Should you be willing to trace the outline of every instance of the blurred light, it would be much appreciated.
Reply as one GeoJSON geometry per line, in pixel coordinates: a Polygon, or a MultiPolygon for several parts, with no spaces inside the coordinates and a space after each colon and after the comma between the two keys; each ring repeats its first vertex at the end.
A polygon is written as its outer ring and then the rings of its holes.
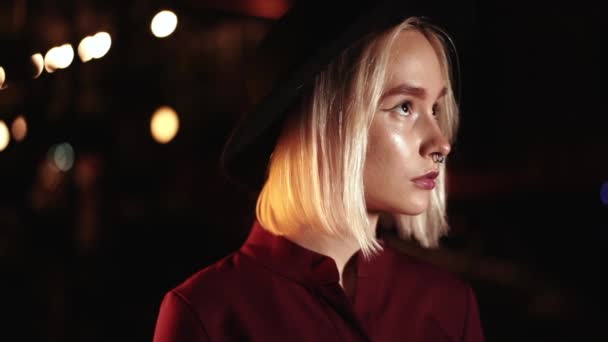
{"type": "Polygon", "coordinates": [[[37,53],[31,56],[31,61],[34,67],[35,67],[34,72],[33,78],[35,79],[38,78],[41,74],[44,68],[44,59],[42,55],[43,54],[37,53]]]}
{"type": "Polygon", "coordinates": [[[50,148],[47,157],[58,169],[65,172],[71,169],[73,165],[74,161],[74,151],[72,147],[69,143],[60,143],[62,144],[55,145],[50,148]]]}
{"type": "Polygon", "coordinates": [[[156,14],[152,19],[150,27],[152,32],[155,36],[159,38],[163,38],[168,36],[172,34],[176,28],[178,20],[176,14],[168,10],[164,10],[156,14]]]}
{"type": "Polygon", "coordinates": [[[108,32],[99,32],[92,37],[93,41],[91,54],[92,58],[96,58],[97,59],[102,57],[109,51],[112,42],[111,37],[108,32]]]}
{"type": "Polygon", "coordinates": [[[88,36],[84,38],[83,38],[79,44],[77,49],[78,53],[79,56],[82,62],[87,62],[93,59],[93,52],[94,48],[95,40],[93,36],[88,36]]]}
{"type": "Polygon", "coordinates": [[[601,200],[604,205],[608,205],[608,181],[607,181],[603,183],[600,190],[600,196],[601,200]]]}
{"type": "Polygon", "coordinates": [[[62,173],[56,166],[54,162],[47,159],[41,166],[39,172],[41,184],[44,189],[48,191],[55,191],[59,186],[62,180],[62,173]]]}
{"type": "Polygon", "coordinates": [[[10,140],[9,131],[7,126],[4,121],[0,120],[0,152],[1,152],[6,149],[8,145],[10,140]]]}
{"type": "Polygon", "coordinates": [[[93,59],[97,59],[102,57],[106,55],[110,48],[112,43],[111,36],[106,32],[99,32],[93,36],[88,36],[83,39],[80,43],[78,47],[78,53],[80,58],[83,62],[87,62],[93,59]]]}
{"type": "Polygon", "coordinates": [[[60,56],[60,51],[58,47],[54,47],[47,51],[47,52],[44,57],[45,66],[45,70],[49,73],[53,72],[58,68],[56,64],[58,57],[59,54],[60,56]]]}
{"type": "Polygon", "coordinates": [[[64,69],[68,67],[72,62],[74,57],[74,50],[70,44],[65,44],[59,47],[54,47],[49,50],[46,54],[44,59],[46,72],[53,73],[56,69],[64,69]]]}
{"type": "Polygon", "coordinates": [[[179,127],[179,118],[176,112],[171,108],[167,106],[164,106],[157,109],[153,115],[151,121],[150,125],[151,133],[154,139],[159,143],[164,144],[170,142],[176,135],[178,131],[179,127]]]}
{"type": "Polygon", "coordinates": [[[0,89],[2,89],[4,88],[4,84],[6,79],[6,75],[4,70],[3,67],[0,66],[0,89]]]}
{"type": "Polygon", "coordinates": [[[112,42],[110,34],[106,32],[99,32],[94,36],[95,40],[95,47],[96,47],[93,54],[93,58],[100,58],[104,56],[109,50],[111,46],[112,42]]]}
{"type": "Polygon", "coordinates": [[[27,123],[24,117],[25,116],[19,115],[13,122],[11,128],[11,132],[14,140],[18,141],[19,142],[23,141],[27,134],[27,123]]]}

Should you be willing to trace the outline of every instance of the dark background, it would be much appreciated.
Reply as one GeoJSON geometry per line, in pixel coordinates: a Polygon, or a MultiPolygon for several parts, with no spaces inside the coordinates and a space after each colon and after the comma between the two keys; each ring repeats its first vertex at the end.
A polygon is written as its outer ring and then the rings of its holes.
{"type": "MultiPolygon", "coordinates": [[[[0,155],[0,340],[47,341],[150,341],[162,295],[197,270],[238,248],[247,235],[253,216],[254,200],[226,181],[217,167],[220,149],[244,102],[243,66],[270,25],[294,2],[285,0],[75,1],[1,0],[0,5],[0,65],[6,70],[8,87],[0,92],[0,119],[9,124],[21,113],[28,121],[28,135],[22,143],[12,141],[0,155]],[[106,57],[83,64],[76,55],[71,67],[31,80],[24,71],[30,55],[67,42],[76,47],[82,37],[106,30],[112,37],[112,46],[106,57]],[[154,142],[149,131],[150,114],[161,105],[171,105],[180,115],[180,131],[174,140],[165,146],[154,142]],[[70,171],[53,173],[48,167],[47,152],[52,145],[68,141],[75,149],[75,165],[70,171]],[[177,13],[180,22],[174,34],[161,40],[150,34],[149,23],[155,12],[168,7],[177,13]]],[[[450,159],[449,183],[451,232],[440,250],[426,251],[406,242],[398,245],[404,250],[450,269],[471,282],[478,297],[482,321],[488,341],[605,340],[604,252],[608,237],[608,207],[600,201],[600,188],[608,179],[608,122],[605,101],[605,18],[599,7],[581,1],[543,4],[519,1],[462,1],[455,12],[465,24],[451,31],[460,52],[463,88],[461,129],[450,159]]]]}

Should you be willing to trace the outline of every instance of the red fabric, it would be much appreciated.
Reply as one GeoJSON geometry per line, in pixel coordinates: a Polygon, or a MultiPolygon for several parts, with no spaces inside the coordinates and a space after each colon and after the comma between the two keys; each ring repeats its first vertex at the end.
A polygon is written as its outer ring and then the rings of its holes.
{"type": "Polygon", "coordinates": [[[271,234],[255,223],[245,244],[236,252],[197,273],[166,294],[162,302],[154,336],[154,342],[235,341],[461,341],[471,342],[484,341],[476,301],[470,286],[449,273],[395,251],[386,245],[383,252],[367,261],[357,255],[357,280],[354,298],[349,300],[340,286],[337,267],[332,259],[304,248],[284,238],[271,234]]]}

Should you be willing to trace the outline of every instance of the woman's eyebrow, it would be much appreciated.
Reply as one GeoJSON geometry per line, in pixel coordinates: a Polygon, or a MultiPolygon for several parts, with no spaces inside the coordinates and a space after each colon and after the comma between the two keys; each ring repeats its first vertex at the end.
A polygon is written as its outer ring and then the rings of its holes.
{"type": "MultiPolygon", "coordinates": [[[[389,96],[398,95],[398,94],[409,95],[424,99],[427,97],[427,92],[425,88],[414,86],[409,84],[403,83],[391,88],[382,94],[381,100],[389,96]]],[[[446,95],[447,91],[447,87],[443,87],[440,92],[437,98],[438,99],[446,95]]]]}

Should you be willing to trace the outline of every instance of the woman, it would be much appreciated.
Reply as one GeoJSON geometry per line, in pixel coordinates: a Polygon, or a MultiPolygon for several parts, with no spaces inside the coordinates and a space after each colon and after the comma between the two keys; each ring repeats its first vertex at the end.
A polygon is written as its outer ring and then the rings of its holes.
{"type": "Polygon", "coordinates": [[[262,60],[267,64],[256,69],[271,81],[253,83],[260,99],[252,113],[245,117],[224,149],[224,162],[230,176],[253,187],[262,186],[257,199],[256,221],[243,248],[189,278],[166,295],[161,306],[154,341],[483,341],[475,297],[469,286],[448,273],[395,251],[378,238],[376,230],[380,214],[391,214],[403,238],[413,237],[424,246],[433,247],[447,230],[445,215],[444,162],[457,126],[457,107],[452,84],[449,39],[438,29],[413,15],[421,9],[395,2],[358,1],[354,7],[337,13],[315,12],[311,1],[303,1],[274,28],[261,51],[285,50],[279,62],[275,53],[262,60]],[[266,177],[259,179],[248,163],[269,157],[266,177]],[[308,27],[308,38],[292,39],[298,25],[308,27]],[[392,23],[392,16],[408,19],[392,23]]]}

